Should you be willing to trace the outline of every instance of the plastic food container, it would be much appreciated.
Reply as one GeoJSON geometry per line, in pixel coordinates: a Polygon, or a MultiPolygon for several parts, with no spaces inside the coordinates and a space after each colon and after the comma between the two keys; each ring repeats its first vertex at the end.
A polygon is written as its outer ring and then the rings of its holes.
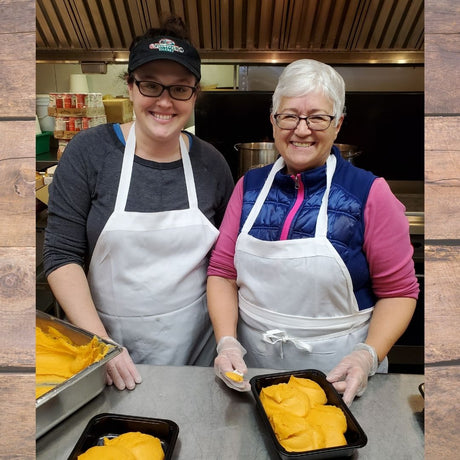
{"type": "Polygon", "coordinates": [[[280,458],[288,460],[315,459],[325,459],[351,456],[357,448],[361,448],[367,444],[367,437],[362,429],[344,402],[331,383],[326,380],[326,375],[318,370],[309,369],[303,370],[285,372],[256,376],[250,379],[251,389],[256,401],[256,404],[271,439],[280,458]],[[347,423],[347,430],[345,436],[348,445],[301,452],[290,452],[285,450],[278,441],[269,421],[259,397],[262,388],[272,385],[288,382],[291,375],[300,378],[306,378],[312,380],[320,385],[325,392],[327,397],[327,404],[337,406],[344,412],[347,423]]]}
{"type": "MultiPolygon", "coordinates": [[[[121,353],[122,347],[100,338],[99,341],[113,346],[101,360],[92,364],[46,393],[36,399],[36,438],[38,438],[102,392],[106,385],[105,379],[106,365],[109,360],[121,353]]],[[[36,310],[36,325],[46,330],[50,325],[67,336],[77,345],[87,344],[95,335],[43,312],[36,310]]]]}
{"type": "Polygon", "coordinates": [[[171,459],[179,432],[179,428],[177,424],[171,420],[105,413],[97,415],[90,420],[70,455],[67,460],[75,460],[90,448],[99,445],[103,445],[103,441],[104,437],[113,438],[128,432],[139,432],[157,437],[160,441],[165,455],[165,460],[171,459]]]}

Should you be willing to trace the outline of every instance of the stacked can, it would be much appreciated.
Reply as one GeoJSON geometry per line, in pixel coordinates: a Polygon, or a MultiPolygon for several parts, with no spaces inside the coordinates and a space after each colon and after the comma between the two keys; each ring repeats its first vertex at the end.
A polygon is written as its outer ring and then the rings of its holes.
{"type": "Polygon", "coordinates": [[[69,139],[76,133],[82,130],[107,122],[101,93],[50,93],[49,98],[49,107],[56,118],[55,123],[55,137],[62,139],[69,139]]]}

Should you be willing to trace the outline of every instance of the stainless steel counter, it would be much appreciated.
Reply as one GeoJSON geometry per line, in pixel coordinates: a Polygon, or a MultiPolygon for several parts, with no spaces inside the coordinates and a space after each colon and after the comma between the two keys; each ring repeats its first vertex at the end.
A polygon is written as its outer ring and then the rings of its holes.
{"type": "MultiPolygon", "coordinates": [[[[251,393],[239,393],[229,389],[214,377],[213,368],[149,366],[143,365],[139,367],[144,382],[133,391],[119,391],[109,386],[97,397],[46,434],[37,440],[36,459],[41,460],[66,460],[91,417],[104,412],[169,419],[176,422],[180,429],[173,459],[202,460],[262,460],[278,458],[269,437],[265,435],[263,424],[256,410],[254,399],[251,393]]],[[[365,396],[354,401],[351,410],[368,437],[368,443],[364,448],[357,450],[352,458],[376,460],[392,458],[416,460],[424,458],[423,410],[424,402],[418,390],[418,385],[424,382],[424,376],[411,374],[388,374],[371,377],[365,396]]],[[[270,370],[250,369],[249,376],[271,373],[270,370]]]]}

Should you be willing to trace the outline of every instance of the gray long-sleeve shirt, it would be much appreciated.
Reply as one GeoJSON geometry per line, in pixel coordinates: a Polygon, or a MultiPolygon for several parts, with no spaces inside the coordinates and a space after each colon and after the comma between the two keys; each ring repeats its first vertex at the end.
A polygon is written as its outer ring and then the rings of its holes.
{"type": "MultiPolygon", "coordinates": [[[[67,147],[57,167],[50,189],[48,222],[45,235],[44,258],[44,267],[46,276],[59,267],[71,263],[76,263],[87,269],[97,240],[114,208],[118,187],[125,145],[117,125],[105,124],[83,131],[74,137],[67,147]]],[[[140,212],[156,212],[189,208],[182,160],[166,163],[160,163],[143,159],[135,156],[130,187],[125,211],[140,212]]],[[[213,146],[193,135],[187,133],[190,138],[190,156],[200,210],[215,226],[219,227],[234,185],[230,169],[224,158],[213,146]]]]}

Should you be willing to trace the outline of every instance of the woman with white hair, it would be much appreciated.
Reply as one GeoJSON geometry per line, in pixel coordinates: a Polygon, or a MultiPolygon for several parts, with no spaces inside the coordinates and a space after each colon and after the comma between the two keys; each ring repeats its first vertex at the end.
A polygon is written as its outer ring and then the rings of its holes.
{"type": "Polygon", "coordinates": [[[306,59],[290,63],[283,72],[273,95],[273,104],[270,116],[275,144],[280,156],[274,164],[251,170],[238,182],[228,206],[208,270],[208,306],[217,342],[216,374],[230,387],[242,391],[250,389],[247,381],[237,382],[226,376],[229,371],[248,372],[245,366],[288,370],[314,368],[324,371],[348,404],[365,390],[369,375],[387,371],[386,355],[408,326],[414,311],[419,290],[415,274],[405,209],[392,193],[385,180],[344,160],[334,143],[344,119],[345,87],[342,77],[329,65],[306,59]]]}

